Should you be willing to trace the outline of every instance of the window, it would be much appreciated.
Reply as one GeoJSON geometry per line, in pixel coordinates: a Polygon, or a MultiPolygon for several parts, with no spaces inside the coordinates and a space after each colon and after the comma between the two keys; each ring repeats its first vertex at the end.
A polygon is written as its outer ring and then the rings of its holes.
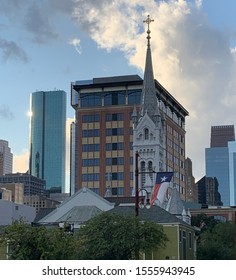
{"type": "Polygon", "coordinates": [[[112,114],[108,113],[110,114],[106,114],[106,121],[123,121],[124,119],[124,114],[122,113],[112,114]]]}
{"type": "Polygon", "coordinates": [[[124,180],[124,173],[122,172],[116,172],[118,173],[114,172],[116,173],[112,173],[112,180],[124,180]]]}
{"type": "Polygon", "coordinates": [[[182,230],[179,230],[179,241],[181,244],[182,240],[182,230]]]}
{"type": "Polygon", "coordinates": [[[124,143],[122,142],[118,143],[107,143],[106,146],[106,151],[117,150],[123,150],[124,148],[124,143]]]}
{"type": "Polygon", "coordinates": [[[100,130],[98,129],[91,129],[89,130],[82,130],[82,137],[99,137],[100,135],[100,130]]]}
{"type": "Polygon", "coordinates": [[[100,145],[98,144],[83,144],[82,147],[82,152],[87,152],[100,151],[100,145]]]}
{"type": "Polygon", "coordinates": [[[125,92],[123,91],[113,91],[115,92],[110,92],[105,94],[104,99],[104,104],[105,106],[114,105],[124,105],[125,103],[125,92]]]}
{"type": "Polygon", "coordinates": [[[92,159],[83,159],[82,161],[82,165],[83,167],[88,166],[99,166],[100,164],[100,158],[94,158],[92,159]]]}
{"type": "Polygon", "coordinates": [[[142,187],[145,183],[145,172],[144,174],[145,170],[145,163],[143,160],[141,163],[141,185],[142,187]]]}
{"type": "Polygon", "coordinates": [[[144,130],[144,139],[147,140],[149,139],[149,131],[146,127],[144,130]]]}
{"type": "Polygon", "coordinates": [[[107,128],[106,131],[106,136],[111,136],[124,135],[124,129],[122,128],[107,128]]]}
{"type": "Polygon", "coordinates": [[[149,175],[152,181],[153,181],[153,164],[150,160],[148,163],[148,172],[150,172],[149,175]]]}
{"type": "Polygon", "coordinates": [[[101,94],[99,93],[84,93],[86,94],[81,94],[80,101],[81,99],[81,107],[93,107],[100,106],[102,105],[102,101],[101,94]]]}
{"type": "Polygon", "coordinates": [[[84,123],[99,122],[100,122],[100,115],[96,114],[97,115],[83,115],[82,118],[82,122],[84,123]]]}
{"type": "Polygon", "coordinates": [[[82,174],[82,181],[84,182],[99,181],[100,179],[100,174],[98,173],[85,173],[87,174],[82,174]]]}
{"type": "Polygon", "coordinates": [[[134,104],[132,105],[139,104],[140,104],[141,100],[141,94],[142,90],[140,89],[136,89],[138,90],[129,90],[128,93],[128,104],[134,104]]]}
{"type": "Polygon", "coordinates": [[[192,249],[192,234],[193,233],[189,232],[189,248],[192,249]]]}

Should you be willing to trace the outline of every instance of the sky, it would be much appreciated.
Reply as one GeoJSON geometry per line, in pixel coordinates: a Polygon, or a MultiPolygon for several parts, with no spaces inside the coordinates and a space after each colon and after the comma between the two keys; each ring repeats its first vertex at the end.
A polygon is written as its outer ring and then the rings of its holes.
{"type": "Polygon", "coordinates": [[[236,119],[235,109],[236,105],[236,0],[170,0],[163,1],[155,0],[54,0],[0,0],[0,139],[7,140],[14,156],[13,172],[24,172],[28,169],[29,147],[29,115],[30,93],[39,90],[50,90],[59,89],[67,92],[67,114],[68,124],[74,119],[74,112],[70,105],[70,88],[71,82],[99,77],[136,74],[142,77],[145,64],[146,46],[146,27],[143,22],[149,13],[154,22],[150,24],[153,67],[155,77],[182,105],[190,113],[186,120],[186,156],[192,160],[194,174],[196,181],[205,175],[205,150],[210,144],[210,130],[212,125],[235,125],[236,119]]]}

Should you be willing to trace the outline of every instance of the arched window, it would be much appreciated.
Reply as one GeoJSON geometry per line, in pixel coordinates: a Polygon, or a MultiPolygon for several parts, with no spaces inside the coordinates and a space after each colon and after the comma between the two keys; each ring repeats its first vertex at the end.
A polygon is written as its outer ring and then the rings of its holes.
{"type": "Polygon", "coordinates": [[[152,181],[153,181],[153,165],[152,161],[149,161],[148,164],[148,172],[150,172],[149,175],[152,181]]]}
{"type": "Polygon", "coordinates": [[[143,160],[141,163],[141,185],[142,187],[145,183],[145,163],[143,160]]]}
{"type": "Polygon", "coordinates": [[[146,127],[144,130],[144,139],[147,140],[149,139],[149,131],[146,127]]]}

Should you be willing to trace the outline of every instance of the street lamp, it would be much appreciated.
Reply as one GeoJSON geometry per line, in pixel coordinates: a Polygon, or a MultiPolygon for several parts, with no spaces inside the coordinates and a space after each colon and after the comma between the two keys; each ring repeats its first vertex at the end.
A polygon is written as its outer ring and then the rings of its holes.
{"type": "Polygon", "coordinates": [[[144,209],[145,205],[147,209],[150,209],[150,202],[149,195],[146,189],[142,187],[142,188],[139,189],[138,184],[138,177],[140,173],[146,173],[144,172],[139,172],[138,167],[138,158],[139,156],[138,151],[136,151],[135,156],[135,215],[138,216],[139,214],[139,207],[144,209]],[[139,193],[143,191],[147,192],[146,193],[146,202],[143,196],[139,202],[139,193]]]}

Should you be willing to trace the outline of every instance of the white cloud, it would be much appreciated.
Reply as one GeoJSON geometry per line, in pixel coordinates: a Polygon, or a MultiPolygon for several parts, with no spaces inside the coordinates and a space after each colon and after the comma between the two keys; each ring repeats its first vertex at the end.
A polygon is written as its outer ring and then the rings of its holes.
{"type": "Polygon", "coordinates": [[[82,50],[81,46],[80,42],[81,43],[80,39],[76,38],[74,38],[70,40],[69,43],[70,44],[75,47],[75,50],[80,54],[82,54],[82,50]]]}

